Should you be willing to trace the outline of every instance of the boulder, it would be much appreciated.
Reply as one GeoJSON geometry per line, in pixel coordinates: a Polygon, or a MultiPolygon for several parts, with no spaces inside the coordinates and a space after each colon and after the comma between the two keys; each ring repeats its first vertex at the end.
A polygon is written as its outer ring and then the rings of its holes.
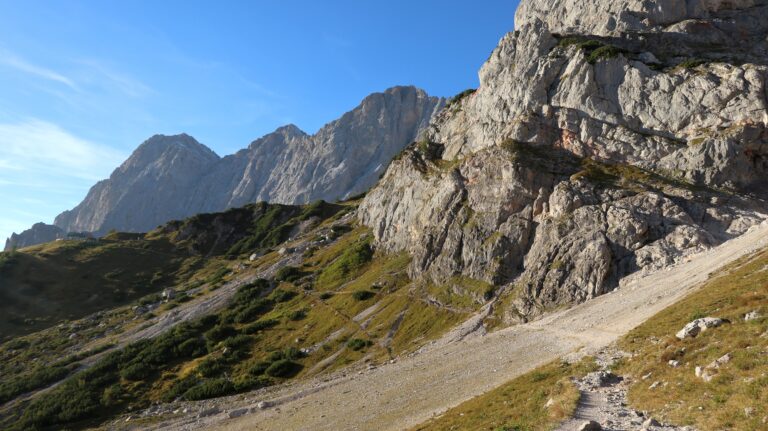
{"type": "Polygon", "coordinates": [[[696,337],[699,333],[708,329],[721,326],[726,321],[722,319],[710,317],[697,319],[685,325],[675,336],[679,339],[692,338],[696,337]]]}
{"type": "Polygon", "coordinates": [[[172,288],[167,288],[163,290],[162,295],[163,300],[166,302],[173,300],[176,296],[176,291],[172,288]]]}
{"type": "Polygon", "coordinates": [[[744,317],[744,321],[749,321],[756,320],[762,318],[762,314],[758,311],[757,310],[747,313],[744,317]]]}
{"type": "Polygon", "coordinates": [[[603,429],[601,425],[597,422],[592,420],[583,423],[576,429],[579,431],[602,431],[603,429]]]}
{"type": "Polygon", "coordinates": [[[656,419],[652,418],[649,418],[645,420],[642,425],[644,428],[648,428],[653,426],[656,427],[661,426],[661,425],[656,419]]]}
{"type": "Polygon", "coordinates": [[[623,379],[610,372],[601,370],[587,374],[582,380],[582,383],[586,386],[592,388],[597,388],[611,386],[621,381],[623,379]]]}

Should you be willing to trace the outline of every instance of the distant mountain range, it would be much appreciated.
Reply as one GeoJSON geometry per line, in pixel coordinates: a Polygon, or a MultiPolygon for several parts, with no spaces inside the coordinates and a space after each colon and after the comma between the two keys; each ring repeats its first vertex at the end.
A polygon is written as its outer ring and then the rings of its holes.
{"type": "Polygon", "coordinates": [[[324,126],[315,135],[309,135],[293,125],[287,125],[251,143],[247,148],[222,158],[189,135],[184,134],[171,136],[155,135],[140,145],[128,159],[112,173],[109,179],[97,182],[79,205],[57,216],[52,226],[40,222],[21,234],[14,233],[6,242],[5,250],[47,242],[74,232],[85,232],[102,235],[113,229],[129,232],[145,232],[171,220],[184,218],[195,214],[220,211],[258,201],[289,204],[302,204],[318,200],[337,201],[365,192],[374,185],[394,157],[418,137],[446,102],[444,98],[430,97],[425,91],[412,87],[392,87],[384,92],[369,95],[356,108],[324,126]]]}

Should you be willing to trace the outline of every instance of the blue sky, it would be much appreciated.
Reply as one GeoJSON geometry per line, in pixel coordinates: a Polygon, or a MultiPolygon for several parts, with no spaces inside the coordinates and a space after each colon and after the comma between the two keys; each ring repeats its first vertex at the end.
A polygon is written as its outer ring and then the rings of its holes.
{"type": "Polygon", "coordinates": [[[221,155],[232,153],[279,126],[292,122],[310,133],[357,105],[365,95],[396,85],[414,84],[435,95],[448,96],[477,85],[477,71],[503,34],[512,29],[517,1],[491,0],[472,2],[456,0],[364,1],[170,1],[78,1],[0,0],[0,240],[39,221],[51,223],[56,214],[77,204],[95,182],[106,177],[144,140],[155,133],[189,133],[221,155]]]}

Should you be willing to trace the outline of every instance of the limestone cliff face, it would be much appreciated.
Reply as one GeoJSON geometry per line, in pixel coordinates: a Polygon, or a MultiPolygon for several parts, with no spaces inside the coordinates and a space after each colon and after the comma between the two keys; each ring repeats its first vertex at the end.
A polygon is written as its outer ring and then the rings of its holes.
{"type": "Polygon", "coordinates": [[[306,203],[320,199],[335,201],[367,191],[379,178],[392,158],[417,138],[444,104],[444,99],[428,96],[425,92],[413,87],[394,87],[382,93],[376,93],[366,97],[358,107],[325,126],[316,135],[308,135],[292,125],[283,127],[253,142],[248,148],[222,158],[188,135],[167,136],[157,135],[144,142],[109,178],[95,185],[81,204],[57,217],[54,224],[65,232],[82,231],[103,234],[112,229],[141,232],[150,230],[165,222],[205,212],[214,212],[258,201],[292,204],[306,203]]]}
{"type": "Polygon", "coordinates": [[[103,234],[112,229],[139,232],[150,230],[167,221],[186,217],[194,204],[190,202],[190,193],[219,161],[219,157],[212,151],[188,135],[167,136],[156,135],[141,144],[127,160],[111,174],[110,178],[97,183],[78,206],[57,216],[54,225],[68,232],[81,231],[103,234]]]}
{"type": "Polygon", "coordinates": [[[444,104],[442,99],[430,97],[424,92],[413,87],[395,87],[383,93],[376,93],[366,97],[358,107],[320,129],[315,135],[309,136],[294,126],[286,126],[254,142],[246,149],[223,159],[215,171],[203,181],[198,192],[215,202],[211,208],[237,207],[252,202],[262,201],[290,204],[302,204],[321,199],[335,201],[365,192],[376,183],[393,157],[417,138],[444,104]]]}
{"type": "Polygon", "coordinates": [[[459,274],[506,286],[507,319],[526,318],[554,305],[582,301],[613,289],[624,275],[641,270],[657,269],[744,232],[768,214],[768,138],[766,101],[768,1],[670,0],[523,0],[517,14],[515,31],[506,35],[481,70],[479,90],[450,104],[429,127],[426,143],[413,147],[393,163],[380,183],[368,194],[360,210],[361,221],[373,227],[379,247],[390,251],[409,250],[414,256],[411,274],[440,280],[459,274]]]}

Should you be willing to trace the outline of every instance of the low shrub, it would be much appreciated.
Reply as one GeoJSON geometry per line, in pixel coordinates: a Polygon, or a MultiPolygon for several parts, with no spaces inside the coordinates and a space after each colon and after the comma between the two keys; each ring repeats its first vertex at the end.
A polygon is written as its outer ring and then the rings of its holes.
{"type": "Polygon", "coordinates": [[[248,348],[252,344],[253,340],[252,336],[240,334],[226,339],[222,343],[223,347],[233,350],[243,350],[248,348]]]}
{"type": "Polygon", "coordinates": [[[239,287],[233,299],[233,303],[249,303],[259,299],[262,295],[265,289],[269,288],[269,281],[262,279],[258,279],[252,282],[239,287]]]}
{"type": "Polygon", "coordinates": [[[101,404],[106,407],[111,407],[119,404],[123,401],[127,394],[125,390],[119,383],[115,383],[105,389],[102,395],[101,400],[101,404]]]}
{"type": "Polygon", "coordinates": [[[215,377],[220,375],[226,370],[226,365],[221,361],[217,359],[212,358],[208,358],[198,364],[196,370],[199,375],[203,377],[215,377]]]}
{"type": "Polygon", "coordinates": [[[255,364],[248,369],[248,371],[251,375],[258,376],[265,374],[266,370],[272,365],[272,362],[268,361],[260,361],[255,364]]]}
{"type": "Polygon", "coordinates": [[[232,272],[232,270],[231,269],[226,267],[222,267],[212,274],[206,281],[210,284],[217,284],[221,282],[225,276],[232,272]]]}
{"type": "Polygon", "coordinates": [[[214,398],[229,395],[235,392],[235,386],[231,381],[221,378],[213,379],[204,380],[192,387],[184,393],[183,397],[188,400],[193,401],[214,398]]]}
{"type": "Polygon", "coordinates": [[[247,375],[238,377],[234,382],[234,392],[241,392],[258,389],[269,386],[273,384],[272,380],[266,377],[262,376],[249,376],[247,375]]]}
{"type": "Polygon", "coordinates": [[[620,48],[611,45],[607,45],[596,49],[587,55],[587,60],[590,64],[594,64],[600,61],[616,57],[621,54],[625,53],[626,51],[620,48]]]}
{"type": "Polygon", "coordinates": [[[281,303],[289,301],[297,295],[296,292],[280,289],[275,289],[270,296],[270,298],[277,303],[281,303]]]}
{"type": "Polygon", "coordinates": [[[302,358],[303,358],[307,355],[300,350],[295,347],[289,347],[285,349],[284,349],[282,353],[283,353],[283,358],[291,360],[296,360],[302,358]]]}
{"type": "Polygon", "coordinates": [[[198,384],[199,380],[195,375],[190,375],[183,379],[177,381],[161,395],[161,400],[165,402],[171,402],[183,397],[184,393],[191,389],[193,387],[198,384]]]}
{"type": "Polygon", "coordinates": [[[289,312],[286,317],[290,320],[293,321],[297,321],[302,320],[307,317],[306,316],[306,311],[302,310],[294,310],[296,311],[289,312]]]}
{"type": "Polygon", "coordinates": [[[233,320],[238,323],[245,323],[253,321],[260,317],[262,315],[271,310],[273,304],[271,301],[264,299],[258,299],[251,303],[242,305],[236,312],[233,320]]]}
{"type": "Polygon", "coordinates": [[[208,353],[204,340],[198,337],[190,339],[183,342],[178,346],[178,350],[181,355],[184,356],[193,358],[201,356],[208,353]]]}
{"type": "Polygon", "coordinates": [[[272,363],[271,363],[269,367],[265,370],[265,374],[271,377],[285,378],[289,378],[294,376],[302,370],[303,366],[300,364],[292,361],[288,359],[281,359],[272,363]]]}
{"type": "Polygon", "coordinates": [[[143,380],[150,376],[155,371],[153,367],[149,364],[144,362],[134,362],[121,369],[120,376],[124,379],[134,381],[138,381],[143,380]]]}
{"type": "Polygon", "coordinates": [[[207,341],[214,344],[236,334],[237,332],[232,326],[219,324],[207,331],[204,335],[207,341]]]}
{"type": "Polygon", "coordinates": [[[449,100],[446,104],[446,108],[450,107],[458,103],[465,98],[473,94],[478,90],[474,89],[467,89],[457,94],[450,99],[449,100]]]}
{"type": "Polygon", "coordinates": [[[287,282],[291,283],[307,275],[297,267],[290,266],[286,266],[279,269],[276,273],[274,279],[281,282],[287,282]]]}
{"type": "Polygon", "coordinates": [[[370,291],[364,290],[359,290],[352,293],[352,297],[356,300],[360,301],[364,301],[374,297],[375,293],[370,291]]]}
{"type": "Polygon", "coordinates": [[[46,386],[62,379],[68,375],[76,364],[68,366],[54,365],[55,366],[37,368],[30,373],[20,375],[10,380],[0,384],[0,404],[4,403],[20,395],[46,386]]]}
{"type": "Polygon", "coordinates": [[[273,319],[266,319],[264,320],[258,321],[246,327],[242,331],[246,334],[253,334],[263,330],[268,329],[277,325],[280,321],[273,319]]]}
{"type": "Polygon", "coordinates": [[[366,340],[355,338],[356,339],[352,339],[347,342],[347,347],[355,351],[358,351],[363,349],[372,345],[372,343],[370,340],[366,340]]]}

